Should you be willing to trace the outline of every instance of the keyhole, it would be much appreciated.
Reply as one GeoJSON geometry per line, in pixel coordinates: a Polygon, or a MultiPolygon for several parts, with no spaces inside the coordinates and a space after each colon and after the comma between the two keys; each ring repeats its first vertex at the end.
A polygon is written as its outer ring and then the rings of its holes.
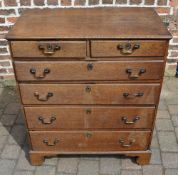
{"type": "Polygon", "coordinates": [[[85,88],[86,92],[91,92],[91,87],[90,86],[86,86],[86,90],[85,88]]]}

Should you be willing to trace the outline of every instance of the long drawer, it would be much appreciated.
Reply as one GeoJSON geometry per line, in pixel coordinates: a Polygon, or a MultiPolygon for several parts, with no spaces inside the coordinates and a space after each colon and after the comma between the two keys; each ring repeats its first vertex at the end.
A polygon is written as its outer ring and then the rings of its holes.
{"type": "Polygon", "coordinates": [[[33,130],[38,129],[53,129],[51,130],[64,129],[66,130],[75,129],[117,129],[119,128],[124,129],[128,128],[133,129],[141,128],[146,129],[151,129],[155,113],[155,107],[131,107],[99,106],[64,106],[48,107],[44,106],[42,107],[24,107],[27,121],[28,128],[33,130]]]}
{"type": "Polygon", "coordinates": [[[64,80],[68,81],[83,80],[93,80],[91,81],[100,80],[134,80],[132,81],[141,80],[156,80],[161,79],[163,72],[163,68],[164,64],[163,61],[153,61],[155,62],[147,61],[134,62],[132,61],[99,61],[95,62],[73,61],[60,61],[55,62],[53,61],[49,62],[45,61],[30,61],[26,62],[22,61],[15,61],[15,68],[17,80],[22,81],[59,81],[64,80]]]}
{"type": "Polygon", "coordinates": [[[163,56],[165,55],[166,45],[166,41],[146,40],[131,40],[127,41],[121,40],[92,40],[91,43],[91,56],[94,57],[107,57],[130,56],[163,56]]]}
{"type": "Polygon", "coordinates": [[[31,57],[37,58],[40,57],[54,57],[63,58],[67,57],[72,58],[70,57],[80,58],[82,57],[83,59],[86,55],[86,42],[84,41],[11,41],[11,49],[13,57],[23,57],[23,59],[31,57]]]}
{"type": "Polygon", "coordinates": [[[156,104],[158,101],[160,89],[160,84],[19,84],[23,104],[156,104]]]}
{"type": "Polygon", "coordinates": [[[59,151],[63,152],[92,151],[112,151],[135,150],[147,150],[149,142],[150,136],[150,131],[129,131],[131,132],[123,131],[66,131],[68,132],[62,131],[30,131],[30,136],[32,145],[32,149],[36,151],[59,151]]]}

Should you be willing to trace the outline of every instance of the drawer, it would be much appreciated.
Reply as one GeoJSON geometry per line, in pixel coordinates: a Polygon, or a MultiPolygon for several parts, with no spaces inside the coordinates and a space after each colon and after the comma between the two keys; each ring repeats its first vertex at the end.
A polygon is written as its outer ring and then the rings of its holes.
{"type": "Polygon", "coordinates": [[[151,129],[152,125],[155,114],[155,107],[128,107],[102,106],[96,107],[98,106],[82,106],[78,107],[74,106],[66,106],[48,107],[45,106],[41,107],[24,107],[28,126],[29,129],[50,129],[54,130],[59,129],[67,129],[65,130],[74,129],[111,129],[109,128],[115,129],[122,128],[127,129],[125,128],[136,129],[138,128],[151,129]]]}
{"type": "Polygon", "coordinates": [[[165,55],[166,47],[166,41],[138,40],[127,41],[121,40],[92,40],[91,43],[91,56],[94,57],[110,57],[129,56],[163,56],[165,55]]]}
{"type": "Polygon", "coordinates": [[[11,41],[11,49],[13,57],[22,57],[26,58],[33,57],[39,58],[37,57],[74,57],[78,58],[85,57],[86,55],[86,42],[84,41],[11,41]]]}
{"type": "Polygon", "coordinates": [[[157,61],[153,62],[147,61],[136,62],[132,61],[98,61],[94,62],[74,61],[60,61],[54,62],[56,61],[50,62],[44,61],[38,62],[40,61],[31,61],[27,62],[23,61],[15,61],[15,66],[16,76],[18,81],[66,81],[80,81],[89,80],[93,81],[102,80],[134,80],[132,81],[141,80],[157,80],[162,78],[164,63],[161,61],[157,61]]]}
{"type": "Polygon", "coordinates": [[[66,131],[68,132],[62,131],[31,131],[30,134],[31,141],[32,145],[32,149],[36,151],[61,151],[65,152],[84,151],[112,151],[133,150],[147,150],[150,137],[150,131],[129,131],[131,132],[123,131],[66,131]]]}
{"type": "Polygon", "coordinates": [[[22,100],[23,104],[157,104],[160,91],[160,84],[19,84],[20,88],[22,100]]]}

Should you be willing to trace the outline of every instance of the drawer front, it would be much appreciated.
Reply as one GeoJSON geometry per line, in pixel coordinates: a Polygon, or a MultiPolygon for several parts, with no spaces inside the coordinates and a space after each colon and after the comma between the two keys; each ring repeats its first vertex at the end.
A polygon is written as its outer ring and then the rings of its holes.
{"type": "Polygon", "coordinates": [[[86,55],[86,42],[84,41],[48,41],[44,42],[40,41],[12,41],[11,44],[11,49],[13,57],[22,57],[26,58],[31,57],[80,57],[78,58],[87,56],[86,55]]]}
{"type": "Polygon", "coordinates": [[[151,129],[155,113],[155,107],[112,107],[108,106],[100,107],[88,106],[82,107],[84,106],[78,107],[70,106],[46,107],[24,107],[25,111],[27,122],[29,129],[54,129],[52,130],[61,129],[100,129],[104,128],[108,129],[113,128],[113,129],[122,128],[142,128],[147,129],[145,128],[151,129]]]}
{"type": "Polygon", "coordinates": [[[160,91],[160,84],[20,84],[21,95],[23,104],[157,104],[160,91]]]}
{"type": "Polygon", "coordinates": [[[150,132],[148,131],[129,131],[131,132],[123,131],[66,131],[68,132],[62,131],[31,131],[30,134],[32,145],[32,149],[38,151],[61,151],[65,152],[84,151],[111,151],[134,150],[146,150],[148,147],[149,140],[150,136],[150,132]]]}
{"type": "Polygon", "coordinates": [[[56,62],[51,62],[43,61],[41,62],[37,61],[31,62],[33,61],[25,62],[15,61],[15,68],[17,80],[22,81],[51,81],[68,81],[73,80],[79,81],[90,80],[94,81],[101,80],[134,80],[132,81],[140,80],[157,80],[162,78],[164,63],[161,61],[149,62],[145,61],[137,62],[128,61],[122,62],[124,61],[120,61],[86,62],[76,61],[70,62],[72,61],[64,62],[66,61],[56,62]]]}
{"type": "Polygon", "coordinates": [[[91,41],[91,56],[94,57],[109,57],[128,56],[164,56],[166,48],[166,41],[150,41],[146,40],[144,41],[138,40],[128,41],[117,40],[113,41],[109,40],[98,41],[95,40],[91,41]]]}

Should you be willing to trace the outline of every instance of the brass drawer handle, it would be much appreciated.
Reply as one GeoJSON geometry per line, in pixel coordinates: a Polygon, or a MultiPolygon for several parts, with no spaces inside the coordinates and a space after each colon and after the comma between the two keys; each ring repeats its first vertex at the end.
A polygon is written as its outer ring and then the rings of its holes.
{"type": "Polygon", "coordinates": [[[46,68],[44,69],[42,74],[37,75],[37,72],[35,68],[31,68],[30,71],[30,73],[34,75],[35,78],[43,78],[47,75],[45,74],[49,74],[50,73],[50,69],[46,68]]]}
{"type": "Polygon", "coordinates": [[[59,140],[57,139],[55,139],[52,143],[50,142],[46,139],[44,139],[43,142],[44,143],[48,146],[55,146],[58,142],[59,144],[59,140]]]}
{"type": "Polygon", "coordinates": [[[60,45],[57,43],[39,43],[39,44],[38,48],[43,51],[43,54],[49,56],[54,54],[55,52],[56,51],[61,49],[60,45]]]}
{"type": "Polygon", "coordinates": [[[123,93],[123,96],[126,98],[130,98],[141,97],[145,94],[141,92],[142,93],[136,93],[132,94],[125,92],[127,93],[123,93]]]}
{"type": "Polygon", "coordinates": [[[87,64],[87,68],[89,72],[90,71],[93,69],[93,65],[94,64],[91,63],[87,64]]]}
{"type": "Polygon", "coordinates": [[[130,78],[132,79],[136,79],[140,77],[138,76],[140,76],[147,71],[146,70],[145,68],[142,68],[137,72],[129,68],[130,69],[126,69],[126,73],[128,73],[130,78]]]}
{"type": "Polygon", "coordinates": [[[135,117],[132,121],[128,121],[127,117],[122,117],[122,122],[123,120],[124,124],[133,124],[137,122],[139,119],[140,121],[140,117],[136,116],[138,117],[135,117]]]}
{"type": "Polygon", "coordinates": [[[48,94],[43,94],[41,95],[37,92],[35,92],[34,95],[37,99],[37,100],[42,101],[46,101],[51,97],[53,96],[53,93],[51,92],[46,93],[48,94]]]}
{"type": "Polygon", "coordinates": [[[135,143],[135,139],[131,139],[128,144],[125,144],[125,143],[124,139],[120,139],[119,142],[122,147],[130,147],[135,143]]]}
{"type": "Polygon", "coordinates": [[[37,120],[41,121],[41,123],[46,125],[51,124],[56,120],[56,117],[53,116],[47,119],[41,116],[37,118],[39,119],[37,120]]]}
{"type": "Polygon", "coordinates": [[[135,50],[140,48],[140,44],[137,43],[137,44],[132,43],[128,42],[129,43],[119,44],[117,47],[117,49],[121,51],[122,54],[132,54],[134,51],[135,50]]]}

